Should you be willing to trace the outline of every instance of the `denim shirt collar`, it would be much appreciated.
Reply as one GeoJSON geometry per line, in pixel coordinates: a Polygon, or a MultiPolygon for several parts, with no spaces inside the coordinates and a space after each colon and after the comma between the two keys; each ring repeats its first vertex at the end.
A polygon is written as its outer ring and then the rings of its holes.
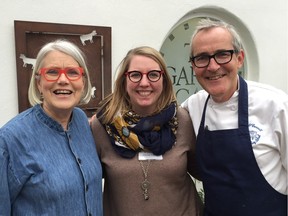
{"type": "MultiPolygon", "coordinates": [[[[38,119],[50,128],[59,132],[65,132],[65,131],[61,124],[46,114],[46,113],[40,104],[34,106],[35,114],[38,119]]],[[[72,117],[69,123],[68,124],[68,131],[73,121],[73,110],[72,113],[72,117]]]]}

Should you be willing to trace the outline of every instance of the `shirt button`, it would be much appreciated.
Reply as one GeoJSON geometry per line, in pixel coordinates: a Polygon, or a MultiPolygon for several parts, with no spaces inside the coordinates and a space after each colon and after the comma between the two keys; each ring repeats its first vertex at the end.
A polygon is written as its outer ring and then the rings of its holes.
{"type": "Polygon", "coordinates": [[[87,193],[88,189],[88,185],[85,186],[85,190],[87,193]]]}
{"type": "Polygon", "coordinates": [[[77,159],[78,164],[81,164],[81,160],[82,159],[78,158],[77,159]]]}
{"type": "Polygon", "coordinates": [[[89,212],[88,216],[92,216],[91,212],[90,214],[89,212]]]}

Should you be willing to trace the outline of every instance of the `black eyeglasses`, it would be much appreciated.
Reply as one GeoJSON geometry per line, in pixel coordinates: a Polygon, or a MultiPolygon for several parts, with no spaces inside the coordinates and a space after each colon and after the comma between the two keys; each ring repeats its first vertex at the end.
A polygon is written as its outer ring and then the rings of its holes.
{"type": "Polygon", "coordinates": [[[190,57],[190,61],[193,62],[194,65],[199,68],[203,68],[208,66],[210,62],[211,58],[212,58],[215,60],[217,64],[221,65],[229,63],[232,59],[232,54],[237,52],[234,50],[225,50],[223,51],[219,51],[212,55],[202,54],[194,57],[190,57]]]}
{"type": "Polygon", "coordinates": [[[58,80],[63,72],[69,81],[75,81],[79,79],[83,76],[84,72],[84,69],[80,67],[73,67],[71,68],[66,68],[62,69],[58,68],[41,68],[40,71],[40,75],[43,75],[46,80],[50,82],[54,82],[58,80]]]}
{"type": "Polygon", "coordinates": [[[161,77],[161,73],[162,74],[165,72],[158,70],[152,70],[146,73],[143,73],[139,71],[130,71],[125,73],[125,74],[130,80],[131,81],[135,83],[140,82],[144,74],[145,75],[146,75],[149,81],[153,82],[157,82],[161,77]]]}

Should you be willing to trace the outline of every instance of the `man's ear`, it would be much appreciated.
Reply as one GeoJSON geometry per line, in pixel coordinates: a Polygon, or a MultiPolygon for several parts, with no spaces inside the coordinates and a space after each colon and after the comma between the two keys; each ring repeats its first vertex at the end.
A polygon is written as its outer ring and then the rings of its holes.
{"type": "Polygon", "coordinates": [[[244,61],[245,55],[243,50],[241,49],[239,53],[237,53],[238,68],[238,69],[242,67],[244,63],[244,61]]]}

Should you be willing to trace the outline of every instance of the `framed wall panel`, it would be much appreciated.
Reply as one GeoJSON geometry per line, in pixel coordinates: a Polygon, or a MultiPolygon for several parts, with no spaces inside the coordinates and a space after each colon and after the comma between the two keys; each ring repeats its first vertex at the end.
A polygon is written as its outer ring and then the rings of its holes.
{"type": "Polygon", "coordinates": [[[81,25],[50,23],[24,21],[14,20],[15,39],[16,59],[18,96],[19,112],[20,112],[30,107],[28,99],[28,89],[34,63],[38,52],[44,44],[59,38],[66,39],[76,44],[85,54],[87,58],[87,64],[93,88],[91,101],[86,105],[81,106],[89,118],[93,115],[97,109],[99,102],[111,92],[111,27],[81,25]]]}

